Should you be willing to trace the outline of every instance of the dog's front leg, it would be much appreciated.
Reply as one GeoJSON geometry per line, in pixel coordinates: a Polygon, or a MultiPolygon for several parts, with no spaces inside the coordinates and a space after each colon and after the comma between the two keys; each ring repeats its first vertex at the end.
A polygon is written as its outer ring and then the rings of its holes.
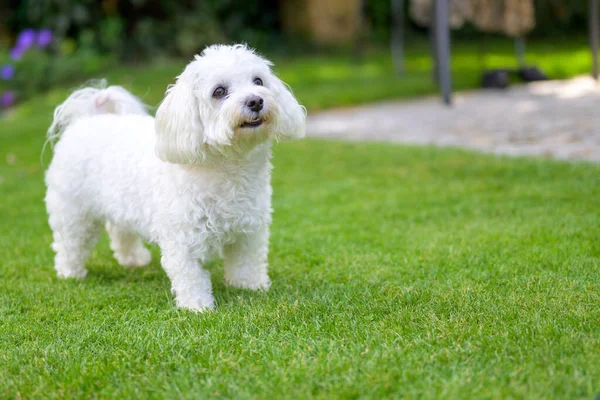
{"type": "Polygon", "coordinates": [[[225,247],[224,252],[224,264],[225,280],[227,284],[235,287],[256,290],[261,289],[267,291],[271,283],[267,272],[268,266],[268,247],[269,233],[268,226],[265,226],[256,233],[252,234],[241,234],[234,243],[225,247]]]}
{"type": "Polygon", "coordinates": [[[188,249],[184,247],[174,246],[170,246],[166,248],[161,247],[162,253],[161,263],[171,281],[172,287],[172,291],[175,296],[177,306],[179,307],[201,312],[215,308],[215,302],[212,293],[212,286],[209,272],[202,268],[198,260],[193,257],[188,249]]]}

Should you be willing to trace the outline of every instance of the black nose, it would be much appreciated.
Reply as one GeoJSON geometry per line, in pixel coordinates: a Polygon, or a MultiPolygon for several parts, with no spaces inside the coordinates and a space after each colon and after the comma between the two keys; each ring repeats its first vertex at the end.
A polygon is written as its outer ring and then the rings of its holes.
{"type": "Polygon", "coordinates": [[[261,97],[255,95],[251,95],[246,101],[246,107],[255,112],[262,110],[264,101],[261,97]]]}

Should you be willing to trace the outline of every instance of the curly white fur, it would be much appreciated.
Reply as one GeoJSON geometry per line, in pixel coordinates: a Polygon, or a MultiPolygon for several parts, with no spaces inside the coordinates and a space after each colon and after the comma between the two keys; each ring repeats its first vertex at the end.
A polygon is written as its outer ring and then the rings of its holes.
{"type": "Polygon", "coordinates": [[[108,232],[115,257],[123,266],[140,267],[150,262],[150,254],[140,239],[159,244],[162,254],[162,265],[171,281],[178,306],[199,311],[215,308],[209,273],[201,266],[214,257],[223,257],[226,283],[236,287],[267,290],[270,285],[267,269],[269,227],[271,220],[271,140],[302,138],[305,133],[306,113],[287,88],[271,71],[271,63],[243,45],[228,46],[216,45],[206,49],[189,64],[170,88],[154,119],[138,99],[121,87],[85,88],[75,92],[57,109],[47,138],[57,140],[54,157],[46,175],[47,192],[46,202],[54,240],[55,268],[59,277],[83,278],[86,274],[85,262],[104,224],[108,232]],[[251,109],[248,99],[258,97],[265,101],[261,110],[251,109]],[[227,96],[213,96],[216,87],[226,88],[227,96]]]}

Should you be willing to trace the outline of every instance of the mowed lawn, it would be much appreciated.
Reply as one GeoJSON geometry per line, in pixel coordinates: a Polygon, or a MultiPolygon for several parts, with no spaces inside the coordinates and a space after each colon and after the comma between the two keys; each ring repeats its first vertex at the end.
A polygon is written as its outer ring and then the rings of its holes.
{"type": "MultiPolygon", "coordinates": [[[[57,280],[52,265],[51,236],[43,203],[44,187],[40,155],[53,104],[63,100],[66,90],[56,90],[22,105],[0,124],[0,398],[313,398],[538,398],[591,399],[600,393],[600,171],[599,165],[483,155],[459,150],[309,140],[276,145],[274,164],[274,219],[271,238],[270,268],[273,285],[268,293],[256,293],[224,287],[221,262],[210,263],[218,311],[200,314],[175,309],[166,275],[160,267],[156,248],[152,264],[144,269],[128,270],[116,265],[105,235],[89,259],[89,276],[83,281],[57,280]]],[[[107,74],[155,104],[177,69],[172,61],[166,68],[122,69],[107,74]]],[[[299,80],[291,84],[310,110],[364,100],[359,89],[330,96],[327,104],[299,80]]],[[[281,66],[292,79],[293,63],[281,66]]]]}

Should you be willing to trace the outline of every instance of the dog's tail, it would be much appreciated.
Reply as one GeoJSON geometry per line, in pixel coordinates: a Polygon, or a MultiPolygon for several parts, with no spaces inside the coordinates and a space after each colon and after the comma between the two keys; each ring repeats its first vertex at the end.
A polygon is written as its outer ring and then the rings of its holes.
{"type": "Polygon", "coordinates": [[[70,95],[67,100],[55,109],[54,114],[53,122],[47,133],[47,140],[51,143],[59,139],[63,131],[74,121],[83,117],[101,114],[116,114],[120,115],[129,114],[133,114],[148,115],[147,106],[136,97],[121,86],[110,86],[106,87],[106,81],[102,80],[89,86],[77,90],[70,95]]]}

